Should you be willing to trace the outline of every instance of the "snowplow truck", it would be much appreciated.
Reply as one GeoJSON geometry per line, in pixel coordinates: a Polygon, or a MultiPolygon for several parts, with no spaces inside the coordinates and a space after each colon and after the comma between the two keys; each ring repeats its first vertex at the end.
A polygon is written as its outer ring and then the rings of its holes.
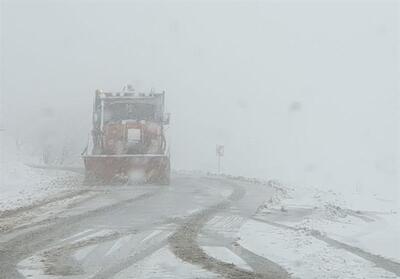
{"type": "Polygon", "coordinates": [[[164,103],[165,93],[138,93],[130,86],[125,86],[121,92],[104,92],[99,90],[95,92],[93,111],[93,127],[88,145],[82,154],[84,162],[87,182],[124,183],[135,181],[160,184],[169,184],[170,178],[170,159],[165,134],[165,126],[169,124],[169,115],[164,112],[165,107],[164,103]]]}

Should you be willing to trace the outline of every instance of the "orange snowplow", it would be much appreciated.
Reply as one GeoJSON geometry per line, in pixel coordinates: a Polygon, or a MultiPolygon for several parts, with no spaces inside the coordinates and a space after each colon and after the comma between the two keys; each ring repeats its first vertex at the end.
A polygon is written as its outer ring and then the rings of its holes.
{"type": "Polygon", "coordinates": [[[82,154],[84,162],[87,181],[110,183],[123,183],[135,181],[141,181],[149,183],[169,184],[170,176],[170,161],[165,134],[165,126],[169,124],[169,115],[164,112],[165,107],[164,103],[165,93],[139,93],[127,85],[121,92],[112,93],[96,90],[93,109],[93,126],[91,139],[82,154]]]}

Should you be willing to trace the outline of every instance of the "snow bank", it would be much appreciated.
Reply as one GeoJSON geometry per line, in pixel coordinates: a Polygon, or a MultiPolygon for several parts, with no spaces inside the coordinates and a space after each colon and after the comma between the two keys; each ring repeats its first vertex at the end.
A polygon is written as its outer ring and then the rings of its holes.
{"type": "Polygon", "coordinates": [[[289,230],[282,228],[255,221],[249,221],[241,228],[239,233],[240,237],[239,244],[255,253],[268,259],[278,264],[287,270],[294,278],[315,279],[327,279],[336,278],[357,279],[398,278],[395,274],[384,270],[375,266],[375,264],[370,262],[344,250],[338,248],[332,247],[326,243],[315,238],[300,231],[289,230]]]}
{"type": "Polygon", "coordinates": [[[0,142],[1,146],[0,153],[0,211],[9,210],[24,206],[30,205],[50,195],[69,190],[76,185],[76,175],[65,171],[46,170],[31,168],[23,163],[30,159],[23,156],[18,149],[18,143],[8,136],[4,134],[6,132],[0,132],[0,142]]]}
{"type": "Polygon", "coordinates": [[[360,248],[370,253],[382,256],[395,261],[400,262],[400,210],[397,198],[388,199],[377,195],[370,195],[349,191],[344,193],[340,193],[330,190],[325,191],[310,187],[306,188],[298,187],[289,191],[289,198],[283,200],[278,204],[266,204],[261,214],[270,221],[292,227],[305,229],[309,231],[318,231],[334,239],[349,245],[360,248]]]}

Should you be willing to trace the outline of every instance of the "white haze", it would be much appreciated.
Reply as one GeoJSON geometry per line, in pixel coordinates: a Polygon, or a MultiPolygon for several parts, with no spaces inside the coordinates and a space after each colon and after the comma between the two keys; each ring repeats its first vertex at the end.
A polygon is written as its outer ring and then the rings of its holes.
{"type": "Polygon", "coordinates": [[[378,1],[267,2],[155,1],[131,2],[103,1],[1,1],[1,64],[2,124],[7,130],[37,148],[48,138],[66,141],[73,145],[76,158],[85,146],[90,127],[93,94],[95,89],[118,90],[127,82],[142,90],[166,90],[168,111],[173,115],[170,131],[173,168],[216,171],[215,147],[217,143],[225,145],[224,172],[239,175],[274,178],[296,185],[310,185],[327,188],[353,189],[374,193],[385,191],[394,195],[398,185],[399,75],[398,8],[396,2],[378,1]]]}

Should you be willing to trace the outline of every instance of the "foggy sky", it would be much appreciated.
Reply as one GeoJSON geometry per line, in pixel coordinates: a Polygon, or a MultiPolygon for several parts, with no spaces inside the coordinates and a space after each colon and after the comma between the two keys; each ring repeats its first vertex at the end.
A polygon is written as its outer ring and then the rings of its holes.
{"type": "Polygon", "coordinates": [[[19,134],[38,132],[34,123],[40,120],[40,110],[50,107],[56,112],[58,120],[71,129],[70,133],[85,146],[90,126],[94,89],[119,90],[127,81],[142,90],[167,90],[167,110],[173,114],[170,131],[172,162],[175,169],[216,170],[215,144],[224,144],[226,155],[223,159],[223,170],[228,173],[279,179],[292,184],[359,189],[377,193],[381,187],[395,190],[398,185],[398,71],[398,8],[394,2],[328,1],[317,2],[285,1],[230,2],[170,1],[163,2],[73,1],[3,1],[1,7],[1,64],[2,124],[19,134]]]}

